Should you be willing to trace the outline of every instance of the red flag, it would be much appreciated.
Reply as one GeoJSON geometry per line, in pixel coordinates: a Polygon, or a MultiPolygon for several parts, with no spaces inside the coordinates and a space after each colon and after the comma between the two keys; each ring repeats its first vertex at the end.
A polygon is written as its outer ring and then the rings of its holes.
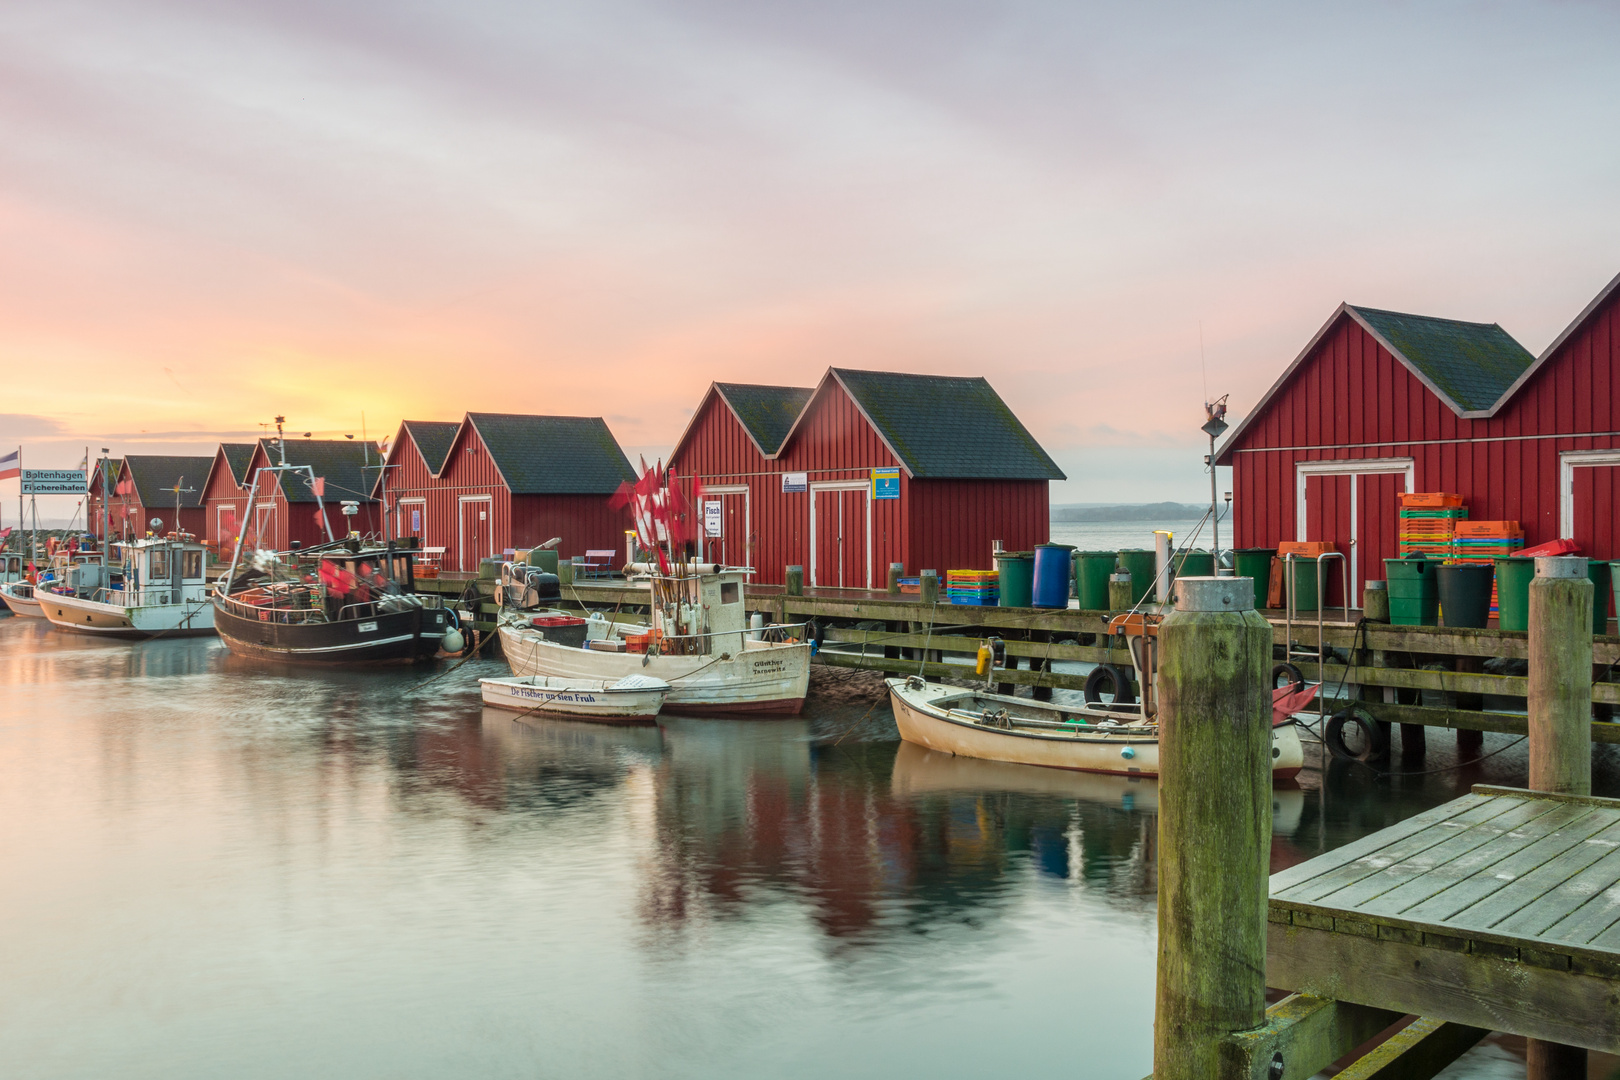
{"type": "Polygon", "coordinates": [[[334,562],[322,560],[320,567],[320,579],[330,594],[340,598],[348,594],[354,586],[354,576],[334,562]]]}
{"type": "Polygon", "coordinates": [[[324,498],[325,482],[325,477],[316,477],[313,481],[313,492],[317,498],[324,498]]]}

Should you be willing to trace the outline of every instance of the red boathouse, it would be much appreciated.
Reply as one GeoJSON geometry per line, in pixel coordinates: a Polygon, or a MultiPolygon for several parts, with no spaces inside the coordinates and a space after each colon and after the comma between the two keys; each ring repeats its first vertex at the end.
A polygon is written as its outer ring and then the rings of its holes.
{"type": "Polygon", "coordinates": [[[111,469],[96,467],[89,479],[87,531],[100,538],[102,529],[103,475],[112,472],[112,493],[108,502],[110,532],[114,542],[141,537],[154,530],[150,522],[155,519],[162,523],[157,532],[168,532],[177,528],[201,537],[204,533],[203,493],[212,459],[205,456],[129,455],[111,462],[111,469]]]}
{"type": "Polygon", "coordinates": [[[986,380],[831,368],[815,389],[712,383],[669,459],[677,476],[701,486],[707,558],[755,569],[759,583],[781,584],[787,564],[804,565],[807,585],[838,588],[882,588],[890,562],[900,562],[908,575],[929,569],[991,568],[994,540],[1009,550],[1027,550],[1049,538],[1049,483],[1063,474],[986,380]]]}
{"type": "MultiPolygon", "coordinates": [[[[329,526],[332,538],[342,538],[351,531],[375,535],[381,534],[381,514],[376,500],[369,493],[382,463],[381,449],[365,441],[285,439],[285,460],[287,465],[311,467],[322,490],[317,494],[304,473],[265,473],[256,494],[252,523],[241,522],[242,534],[258,547],[284,551],[295,541],[304,547],[327,542],[329,526]],[[357,512],[352,517],[342,513],[344,503],[352,504],[357,512]]],[[[260,469],[283,463],[281,445],[276,439],[259,439],[246,470],[245,484],[251,489],[260,469]]]]}
{"type": "Polygon", "coordinates": [[[255,448],[255,443],[221,443],[216,452],[203,491],[205,542],[214,550],[216,559],[229,559],[241,532],[242,515],[245,509],[250,478],[248,470],[255,448]]]}
{"type": "MultiPolygon", "coordinates": [[[[1383,577],[1382,559],[1397,555],[1395,494],[1406,490],[1460,493],[1473,520],[1518,520],[1527,546],[1569,536],[1589,558],[1620,559],[1614,535],[1615,509],[1620,506],[1620,282],[1617,276],[1536,359],[1496,324],[1469,323],[1342,305],[1223,444],[1217,460],[1233,469],[1235,547],[1270,547],[1291,540],[1330,541],[1351,560],[1354,597],[1366,579],[1383,577]]],[[[1341,604],[1336,572],[1328,603],[1341,604]]]]}

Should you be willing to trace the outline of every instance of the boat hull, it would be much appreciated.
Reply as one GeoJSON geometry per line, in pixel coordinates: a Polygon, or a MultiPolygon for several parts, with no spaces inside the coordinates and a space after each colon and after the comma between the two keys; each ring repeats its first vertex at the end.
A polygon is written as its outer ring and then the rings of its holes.
{"type": "Polygon", "coordinates": [[[20,617],[45,618],[44,613],[38,600],[33,598],[16,595],[8,588],[0,590],[0,599],[11,613],[20,617]]]}
{"type": "Polygon", "coordinates": [[[62,630],[94,636],[138,640],[156,637],[206,636],[214,634],[214,607],[209,601],[200,599],[172,605],[146,605],[131,607],[102,603],[69,596],[46,593],[39,595],[44,616],[56,627],[62,630]]]}
{"type": "Polygon", "coordinates": [[[639,653],[611,653],[553,643],[533,631],[502,626],[500,631],[503,650],[514,675],[614,681],[629,674],[644,675],[670,683],[673,688],[663,706],[663,713],[700,716],[787,717],[799,715],[809,688],[809,644],[786,644],[747,648],[727,661],[709,656],[649,656],[639,653]]]}
{"type": "Polygon", "coordinates": [[[642,688],[625,689],[581,683],[566,685],[567,680],[526,677],[516,677],[505,679],[480,679],[481,700],[487,705],[534,716],[609,724],[649,726],[653,724],[670,691],[666,683],[654,689],[642,688]]]}
{"type": "Polygon", "coordinates": [[[445,609],[416,608],[395,613],[379,613],[369,618],[317,623],[284,623],[246,618],[215,600],[215,627],[226,647],[235,655],[278,662],[317,665],[370,664],[432,660],[449,625],[445,609]]]}
{"type": "MultiPolygon", "coordinates": [[[[1156,777],[1159,772],[1159,751],[1156,734],[1105,733],[1098,731],[1036,731],[990,727],[957,717],[930,705],[918,692],[906,689],[905,680],[893,679],[888,681],[895,718],[902,740],[931,750],[985,760],[1114,775],[1156,777]]],[[[1303,766],[1303,750],[1292,724],[1273,729],[1274,746],[1273,777],[1279,779],[1293,778],[1303,766]]]]}

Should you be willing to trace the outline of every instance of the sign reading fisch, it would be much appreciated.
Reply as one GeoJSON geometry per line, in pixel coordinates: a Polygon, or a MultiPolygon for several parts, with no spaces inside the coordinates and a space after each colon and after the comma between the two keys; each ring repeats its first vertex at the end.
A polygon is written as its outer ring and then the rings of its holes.
{"type": "Polygon", "coordinates": [[[782,474],[782,493],[802,493],[808,491],[808,472],[787,472],[782,474]]]}
{"type": "Polygon", "coordinates": [[[875,500],[892,499],[900,499],[900,470],[896,468],[873,468],[871,472],[871,498],[875,500]]]}
{"type": "Polygon", "coordinates": [[[86,472],[77,470],[42,470],[24,469],[20,474],[23,494],[85,494],[87,489],[86,472]]]}
{"type": "Polygon", "coordinates": [[[723,536],[722,502],[718,500],[704,501],[704,516],[705,536],[712,538],[717,538],[723,536]]]}

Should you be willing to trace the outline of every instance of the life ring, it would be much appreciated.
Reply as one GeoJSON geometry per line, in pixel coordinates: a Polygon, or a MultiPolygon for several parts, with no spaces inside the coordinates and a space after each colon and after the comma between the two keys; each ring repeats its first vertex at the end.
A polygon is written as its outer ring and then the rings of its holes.
{"type": "Polygon", "coordinates": [[[1305,679],[1300,669],[1290,661],[1276,664],[1273,668],[1271,677],[1273,689],[1278,688],[1278,675],[1286,675],[1288,680],[1287,684],[1290,689],[1297,691],[1304,688],[1305,679]]]}
{"type": "Polygon", "coordinates": [[[1323,732],[1323,742],[1334,757],[1342,760],[1364,762],[1380,759],[1386,753],[1386,739],[1381,724],[1364,709],[1352,705],[1330,717],[1323,732]],[[1352,751],[1345,741],[1344,734],[1346,727],[1353,725],[1360,729],[1361,751],[1352,751]]]}
{"type": "Polygon", "coordinates": [[[1114,695],[1114,704],[1126,705],[1135,703],[1136,700],[1131,680],[1116,666],[1109,664],[1098,664],[1087,677],[1084,687],[1084,698],[1087,703],[1096,704],[1101,702],[1101,688],[1106,682],[1111,688],[1114,695]]]}

